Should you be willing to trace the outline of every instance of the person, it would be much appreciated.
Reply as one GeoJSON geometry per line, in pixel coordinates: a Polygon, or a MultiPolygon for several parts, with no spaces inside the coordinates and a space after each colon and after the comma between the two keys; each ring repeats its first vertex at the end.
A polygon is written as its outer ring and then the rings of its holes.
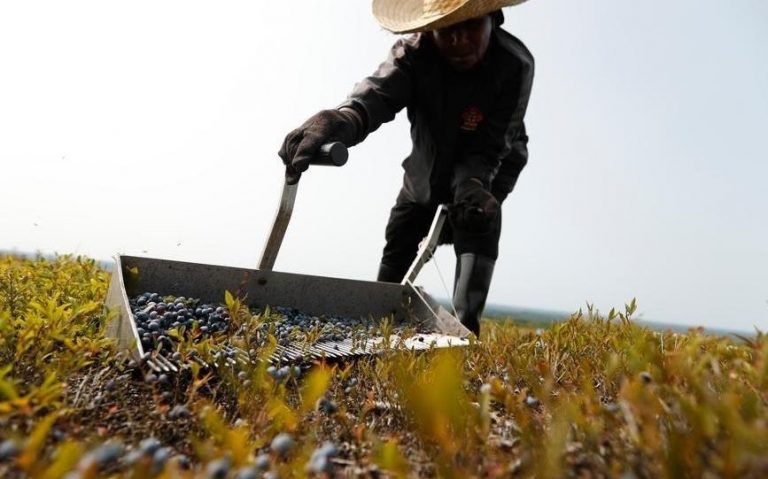
{"type": "Polygon", "coordinates": [[[286,136],[279,154],[286,166],[286,182],[295,183],[323,144],[337,140],[350,147],[361,142],[370,134],[405,108],[411,124],[412,151],[403,163],[404,173],[403,184],[392,209],[385,233],[386,241],[378,273],[378,281],[401,282],[417,254],[419,242],[426,236],[437,208],[441,204],[450,205],[448,241],[452,240],[457,259],[453,303],[461,323],[479,337],[481,319],[498,254],[501,225],[501,205],[512,190],[528,158],[527,135],[524,122],[533,80],[534,62],[532,55],[521,41],[501,28],[504,18],[501,8],[521,3],[526,0],[373,0],[373,12],[380,25],[394,33],[412,33],[395,41],[388,57],[373,74],[356,85],[347,99],[337,108],[320,111],[286,136]]]}

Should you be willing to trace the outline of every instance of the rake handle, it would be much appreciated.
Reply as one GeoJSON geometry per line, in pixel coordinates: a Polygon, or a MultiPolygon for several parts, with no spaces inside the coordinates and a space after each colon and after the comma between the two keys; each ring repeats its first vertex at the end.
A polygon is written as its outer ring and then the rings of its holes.
{"type": "Polygon", "coordinates": [[[348,149],[342,142],[331,142],[321,146],[317,154],[309,164],[313,166],[343,166],[348,161],[348,149]]]}

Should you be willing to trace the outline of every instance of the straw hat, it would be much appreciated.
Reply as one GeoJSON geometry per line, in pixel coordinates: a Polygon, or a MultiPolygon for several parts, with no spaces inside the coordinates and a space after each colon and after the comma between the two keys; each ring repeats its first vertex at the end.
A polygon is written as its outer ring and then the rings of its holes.
{"type": "Polygon", "coordinates": [[[527,0],[373,0],[373,13],[379,23],[386,29],[394,33],[406,33],[435,30],[495,11],[503,7],[517,5],[527,0]]]}

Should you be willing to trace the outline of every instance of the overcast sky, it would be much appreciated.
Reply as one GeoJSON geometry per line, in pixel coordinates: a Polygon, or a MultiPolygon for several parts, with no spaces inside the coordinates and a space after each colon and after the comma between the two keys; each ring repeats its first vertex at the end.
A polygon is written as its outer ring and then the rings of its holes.
{"type": "MultiPolygon", "coordinates": [[[[376,69],[396,37],[382,30],[371,17],[369,0],[253,2],[24,0],[0,2],[0,249],[86,254],[100,259],[121,253],[255,268],[274,213],[282,183],[282,167],[276,153],[285,134],[318,110],[339,105],[357,81],[376,69]]],[[[506,10],[506,28],[524,41],[537,59],[536,78],[527,117],[530,162],[505,205],[501,250],[489,302],[573,312],[589,302],[605,311],[637,297],[643,319],[748,330],[768,327],[768,4],[763,0],[651,0],[640,2],[605,0],[535,0],[506,10]]],[[[410,149],[407,119],[403,113],[352,150],[345,168],[311,170],[301,181],[294,214],[275,270],[374,280],[384,241],[384,227],[402,179],[401,162],[410,149]]],[[[448,296],[437,271],[450,287],[455,263],[451,249],[443,248],[418,280],[435,296],[448,296]]]]}

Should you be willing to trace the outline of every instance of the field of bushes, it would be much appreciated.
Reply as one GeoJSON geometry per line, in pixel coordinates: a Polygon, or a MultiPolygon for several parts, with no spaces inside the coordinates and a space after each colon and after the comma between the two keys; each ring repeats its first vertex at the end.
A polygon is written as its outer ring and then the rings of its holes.
{"type": "MultiPolygon", "coordinates": [[[[400,350],[351,362],[305,364],[276,375],[265,361],[209,369],[194,363],[177,375],[157,374],[117,350],[104,331],[110,313],[103,306],[110,275],[88,258],[24,259],[0,256],[0,477],[82,478],[103,477],[157,478],[428,477],[627,477],[768,477],[768,339],[761,332],[747,338],[710,337],[695,329],[686,334],[656,332],[634,325],[635,301],[604,314],[589,307],[544,330],[516,327],[514,322],[484,322],[482,340],[464,348],[416,353],[400,350]]],[[[244,340],[224,333],[178,341],[176,347],[181,358],[194,354],[212,363],[220,345],[244,340]]],[[[257,329],[264,318],[244,310],[237,321],[257,329]]],[[[255,355],[266,359],[274,349],[274,340],[256,348],[255,355]]]]}

